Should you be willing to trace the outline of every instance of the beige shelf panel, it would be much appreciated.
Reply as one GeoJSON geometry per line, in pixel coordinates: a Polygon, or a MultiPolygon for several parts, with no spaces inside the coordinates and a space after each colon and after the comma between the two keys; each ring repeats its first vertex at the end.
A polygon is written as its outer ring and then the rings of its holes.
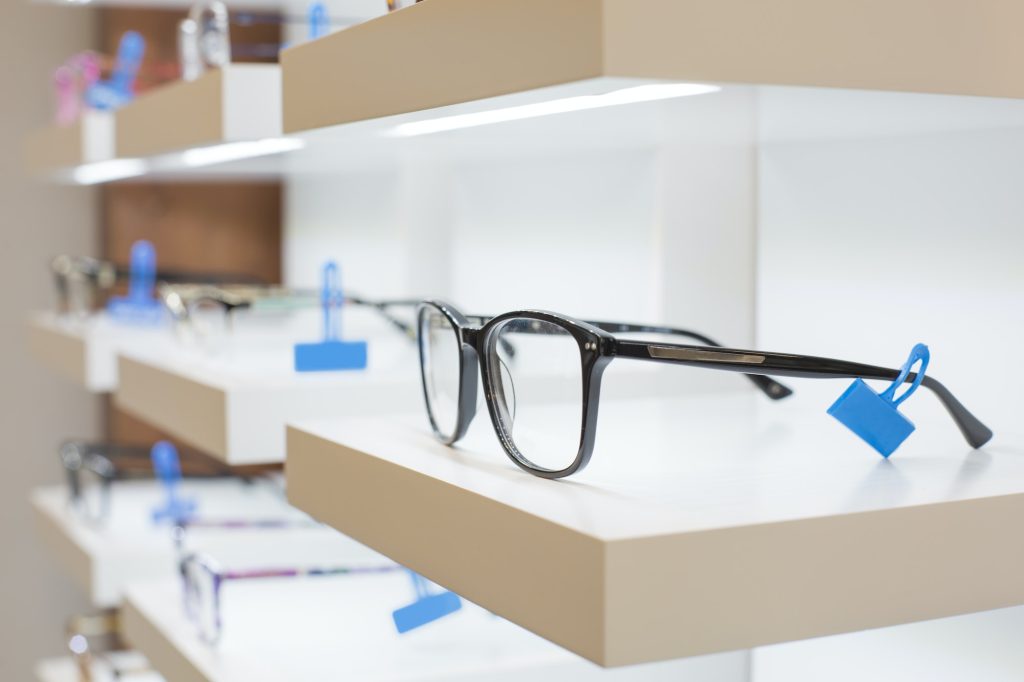
{"type": "Polygon", "coordinates": [[[166,337],[166,329],[119,325],[100,313],[83,318],[65,316],[49,313],[37,313],[32,316],[28,324],[28,345],[35,359],[44,366],[73,381],[92,393],[109,393],[117,386],[117,353],[132,347],[146,347],[166,337]]]}
{"type": "Polygon", "coordinates": [[[109,160],[115,156],[115,133],[114,116],[108,112],[86,111],[77,123],[67,126],[53,126],[30,133],[26,139],[24,151],[26,164],[30,173],[59,177],[69,169],[81,165],[109,160]]]}
{"type": "Polygon", "coordinates": [[[473,680],[556,682],[575,680],[587,682],[668,682],[681,679],[703,682],[746,680],[747,652],[606,671],[468,603],[461,611],[412,633],[397,635],[389,611],[411,599],[411,589],[404,573],[381,576],[351,576],[291,580],[235,581],[222,592],[223,637],[215,647],[200,641],[195,626],[183,614],[180,583],[172,580],[139,582],[129,589],[123,612],[126,637],[166,678],[180,682],[277,682],[281,680],[313,680],[469,682],[473,680]]]}
{"type": "Polygon", "coordinates": [[[278,65],[260,64],[233,64],[208,72],[192,82],[180,81],[148,92],[116,112],[116,152],[120,158],[142,158],[222,143],[279,137],[281,133],[281,73],[278,65]]]}
{"type": "MultiPolygon", "coordinates": [[[[287,470],[289,501],[313,516],[491,610],[599,664],[618,665],[707,654],[1024,604],[1024,583],[1018,574],[1024,551],[1011,520],[1024,512],[1024,435],[997,432],[997,445],[986,451],[969,451],[936,401],[920,401],[910,410],[919,432],[887,463],[825,415],[824,406],[799,395],[782,404],[770,404],[756,396],[709,396],[702,399],[603,403],[598,449],[588,470],[568,481],[546,481],[518,471],[500,449],[485,415],[479,416],[461,448],[446,448],[429,435],[424,419],[350,419],[302,423],[289,429],[287,470]]],[[[550,419],[573,418],[553,410],[550,419]]]]}
{"type": "Polygon", "coordinates": [[[916,0],[869,0],[853,3],[792,0],[782,3],[751,3],[744,0],[563,0],[431,0],[283,52],[284,132],[291,133],[476,101],[550,86],[602,78],[662,79],[697,82],[788,85],[1024,98],[1024,83],[1018,75],[1024,52],[1016,27],[1024,23],[1024,6],[997,0],[982,0],[970,4],[916,0]]]}
{"type": "Polygon", "coordinates": [[[364,415],[413,410],[421,399],[413,349],[402,345],[403,358],[396,367],[350,372],[295,373],[291,366],[291,349],[284,346],[271,363],[264,358],[235,362],[179,352],[121,354],[118,359],[119,382],[113,397],[117,406],[230,465],[264,464],[285,461],[285,422],[310,415],[364,415]]]}

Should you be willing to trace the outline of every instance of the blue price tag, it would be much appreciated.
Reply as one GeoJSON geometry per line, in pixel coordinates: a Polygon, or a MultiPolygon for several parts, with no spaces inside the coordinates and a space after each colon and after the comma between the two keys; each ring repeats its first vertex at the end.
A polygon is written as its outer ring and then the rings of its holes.
{"type": "Polygon", "coordinates": [[[322,341],[314,343],[302,343],[294,345],[294,367],[297,372],[351,370],[365,369],[368,361],[368,350],[366,341],[341,341],[340,321],[343,297],[339,282],[340,278],[338,266],[333,262],[328,262],[323,269],[322,301],[324,334],[322,341]]]}
{"type": "Polygon", "coordinates": [[[898,406],[917,390],[924,378],[930,356],[927,345],[917,344],[902,367],[898,376],[882,394],[878,394],[860,378],[856,379],[828,410],[830,414],[870,445],[884,457],[889,457],[915,430],[914,424],[898,410],[898,406]],[[913,366],[920,361],[920,367],[910,387],[897,398],[896,391],[906,380],[913,366]]]}
{"type": "Polygon", "coordinates": [[[462,605],[461,598],[450,590],[432,594],[428,580],[413,571],[409,571],[415,593],[415,602],[395,610],[392,615],[397,631],[401,634],[435,621],[461,609],[462,605]]]}

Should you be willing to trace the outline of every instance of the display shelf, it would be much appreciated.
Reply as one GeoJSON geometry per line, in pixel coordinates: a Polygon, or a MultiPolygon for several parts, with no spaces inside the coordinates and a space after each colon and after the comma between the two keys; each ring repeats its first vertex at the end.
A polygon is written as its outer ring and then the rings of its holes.
{"type": "MultiPolygon", "coordinates": [[[[226,463],[236,465],[273,463],[284,461],[285,422],[309,415],[367,415],[414,409],[421,399],[414,346],[406,339],[388,331],[390,338],[370,342],[370,365],[366,371],[317,372],[299,373],[294,370],[291,345],[277,344],[246,351],[242,342],[234,352],[208,353],[198,349],[177,348],[124,352],[118,359],[119,382],[113,398],[118,407],[154,425],[226,463]]],[[[298,338],[316,339],[312,335],[298,338]]]]}
{"type": "Polygon", "coordinates": [[[117,354],[119,349],[152,344],[167,335],[164,329],[127,326],[115,323],[103,314],[83,318],[46,313],[37,313],[31,317],[28,325],[29,347],[35,358],[45,366],[74,381],[93,393],[106,393],[115,389],[117,384],[117,354]]]}
{"type": "Polygon", "coordinates": [[[411,599],[409,580],[402,574],[383,575],[228,583],[222,595],[223,637],[215,647],[202,642],[181,608],[181,586],[175,581],[154,581],[131,586],[122,612],[126,636],[167,678],[182,682],[276,682],[283,679],[312,680],[490,680],[501,682],[525,679],[556,682],[564,679],[656,682],[682,679],[701,681],[746,680],[747,654],[724,654],[692,660],[605,671],[469,603],[459,612],[404,636],[396,634],[390,612],[411,599]]]}
{"type": "MultiPolygon", "coordinates": [[[[461,447],[451,449],[434,440],[422,415],[409,419],[312,420],[289,428],[287,469],[289,501],[311,515],[512,621],[603,665],[616,665],[725,651],[1024,604],[1024,584],[1017,570],[1024,552],[1007,520],[1024,511],[1024,436],[996,428],[995,445],[972,452],[935,400],[919,400],[906,407],[919,431],[887,462],[823,412],[842,387],[825,399],[813,389],[776,404],[750,394],[652,401],[603,401],[596,452],[588,469],[567,481],[547,481],[519,471],[501,450],[485,415],[478,417],[461,447]]],[[[578,420],[575,409],[550,409],[544,420],[578,420]]]]}
{"type": "MultiPolygon", "coordinates": [[[[38,531],[65,569],[82,588],[96,607],[116,607],[121,601],[126,584],[136,580],[174,574],[176,569],[174,548],[168,527],[155,525],[151,519],[152,509],[161,503],[164,494],[159,483],[150,481],[116,482],[113,488],[110,519],[104,524],[90,523],[69,507],[67,490],[63,486],[37,489],[32,494],[32,506],[38,531]]],[[[184,494],[194,497],[199,502],[199,513],[205,518],[305,518],[285,504],[279,493],[265,483],[243,484],[237,481],[186,481],[183,485],[184,494]]],[[[204,542],[215,541],[223,542],[223,535],[213,530],[195,531],[204,542]]]]}
{"type": "Polygon", "coordinates": [[[692,0],[581,0],[555,3],[543,0],[432,0],[285,51],[281,58],[284,83],[284,131],[290,133],[472,102],[554,86],[610,77],[720,83],[791,85],[1008,97],[1024,97],[1024,88],[1014,66],[1024,60],[1024,49],[1012,27],[1024,20],[1024,9],[996,0],[966,7],[953,4],[923,8],[917,1],[888,2],[884,0],[847,4],[799,0],[780,6],[753,6],[743,0],[708,3],[692,0]]]}
{"type": "Polygon", "coordinates": [[[53,125],[29,134],[25,144],[25,158],[28,169],[31,173],[59,180],[73,179],[75,167],[108,161],[115,157],[115,124],[113,114],[106,112],[86,111],[78,121],[68,126],[53,125]]]}
{"type": "MultiPolygon", "coordinates": [[[[207,72],[192,82],[181,81],[148,91],[116,112],[116,154],[122,158],[147,158],[228,143],[274,139],[281,136],[281,71],[276,64],[232,64],[207,72]]],[[[162,160],[172,167],[177,163],[186,168],[203,164],[184,158],[162,160]]]]}
{"type": "MultiPolygon", "coordinates": [[[[91,667],[91,682],[115,682],[120,679],[128,678],[133,682],[163,682],[164,678],[154,671],[147,671],[148,663],[142,655],[135,652],[126,651],[105,654],[103,659],[96,661],[91,667]],[[107,662],[108,660],[119,670],[132,672],[120,678],[107,662]]],[[[35,674],[37,682],[81,682],[82,678],[76,662],[70,657],[42,660],[35,666],[35,674]]]]}

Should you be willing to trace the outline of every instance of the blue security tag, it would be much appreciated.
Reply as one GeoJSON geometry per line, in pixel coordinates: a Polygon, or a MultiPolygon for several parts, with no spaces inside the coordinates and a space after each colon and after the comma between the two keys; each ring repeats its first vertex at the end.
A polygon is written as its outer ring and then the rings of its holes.
{"type": "Polygon", "coordinates": [[[368,361],[367,343],[363,341],[341,341],[340,321],[343,298],[339,283],[338,266],[333,262],[328,262],[323,268],[323,284],[321,293],[324,331],[323,340],[315,343],[302,343],[294,345],[294,369],[299,372],[365,369],[368,361]]]}
{"type": "Polygon", "coordinates": [[[146,324],[154,324],[164,320],[164,311],[162,303],[154,296],[156,277],[156,252],[151,242],[140,240],[132,244],[130,255],[129,287],[127,296],[111,297],[107,304],[107,311],[112,318],[124,322],[146,324]]]}
{"type": "Polygon", "coordinates": [[[135,82],[146,48],[145,40],[137,31],[127,31],[122,36],[110,80],[93,83],[84,94],[84,98],[88,105],[94,109],[111,111],[122,107],[133,99],[135,82]]]}
{"type": "Polygon", "coordinates": [[[827,412],[841,422],[884,457],[889,457],[915,430],[914,424],[898,410],[898,406],[914,393],[923,381],[930,357],[928,346],[919,343],[914,347],[895,380],[883,393],[878,394],[860,378],[856,379],[849,387],[832,405],[827,412]],[[897,398],[896,391],[906,380],[913,366],[920,361],[920,367],[910,387],[897,398]]]}
{"type": "Polygon", "coordinates": [[[174,445],[166,441],[159,441],[151,448],[151,459],[156,477],[162,483],[166,493],[165,502],[152,510],[152,517],[155,523],[167,519],[176,523],[195,515],[197,504],[195,500],[181,497],[178,488],[182,478],[179,455],[174,445]]]}
{"type": "Polygon", "coordinates": [[[456,594],[450,591],[432,594],[427,580],[415,572],[410,571],[410,576],[412,580],[416,596],[413,603],[395,610],[392,615],[398,633],[402,634],[442,618],[461,609],[462,605],[461,598],[456,594]]]}

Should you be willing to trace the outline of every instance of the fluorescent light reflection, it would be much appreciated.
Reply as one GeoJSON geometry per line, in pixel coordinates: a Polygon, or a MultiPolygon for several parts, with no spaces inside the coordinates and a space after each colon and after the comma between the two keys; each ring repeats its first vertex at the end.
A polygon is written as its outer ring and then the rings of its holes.
{"type": "Polygon", "coordinates": [[[721,90],[716,86],[696,84],[679,83],[675,84],[656,84],[637,86],[598,95],[577,96],[480,112],[463,114],[401,124],[395,127],[389,134],[393,136],[405,137],[430,134],[460,129],[592,109],[712,93],[721,90]]]}
{"type": "Polygon", "coordinates": [[[111,160],[81,165],[71,170],[71,178],[73,182],[83,185],[90,185],[104,183],[144,175],[147,170],[147,164],[141,159],[113,159],[111,160]]]}
{"type": "Polygon", "coordinates": [[[262,140],[228,143],[207,147],[193,149],[182,152],[181,157],[182,163],[189,167],[200,167],[250,158],[294,151],[302,148],[306,145],[303,140],[292,138],[268,138],[262,140]]]}

